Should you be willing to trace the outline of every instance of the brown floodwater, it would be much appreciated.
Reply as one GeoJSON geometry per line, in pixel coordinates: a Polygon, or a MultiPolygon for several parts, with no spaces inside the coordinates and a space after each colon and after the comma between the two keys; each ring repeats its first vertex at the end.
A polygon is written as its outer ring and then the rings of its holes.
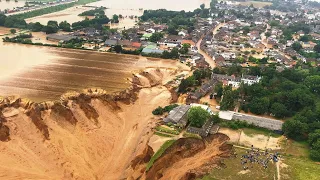
{"type": "Polygon", "coordinates": [[[160,9],[179,10],[192,11],[195,9],[200,7],[200,5],[204,3],[208,7],[210,3],[211,0],[115,0],[104,0],[92,3],[88,4],[90,5],[97,6],[102,6],[113,9],[123,9],[127,10],[138,9],[142,8],[145,9],[160,9]]]}
{"type": "MultiPolygon", "coordinates": [[[[140,16],[143,14],[143,10],[148,9],[159,9],[163,8],[171,10],[181,10],[192,11],[197,8],[204,2],[208,8],[210,0],[160,0],[162,1],[156,0],[116,0],[118,1],[110,0],[103,0],[88,4],[88,6],[94,6],[98,7],[102,6],[107,8],[109,8],[105,10],[106,15],[111,18],[115,14],[119,15],[120,14],[124,16],[124,17],[129,16],[140,16]]],[[[25,20],[28,22],[39,22],[46,25],[49,20],[54,20],[60,22],[65,20],[71,23],[83,20],[84,17],[77,16],[83,12],[93,8],[88,7],[79,6],[70,8],[57,12],[36,17],[25,20]]],[[[119,24],[112,25],[112,28],[130,28],[136,25],[135,19],[126,18],[121,20],[119,24]]]]}
{"type": "MultiPolygon", "coordinates": [[[[137,56],[118,55],[114,54],[89,51],[62,49],[7,43],[3,43],[1,39],[0,44],[0,96],[17,95],[24,98],[28,98],[37,102],[49,100],[56,100],[64,93],[71,91],[80,91],[86,88],[96,87],[104,89],[110,92],[122,90],[129,87],[128,78],[132,77],[132,72],[147,67],[167,67],[176,66],[172,60],[155,60],[150,60],[137,56]]],[[[134,15],[140,15],[144,12],[138,8],[149,9],[154,9],[165,8],[175,10],[192,10],[198,7],[202,3],[207,3],[211,0],[188,0],[188,4],[185,0],[164,0],[160,1],[150,0],[116,0],[118,1],[104,0],[90,5],[103,6],[110,8],[106,10],[107,15],[117,14],[121,14],[125,16],[134,15]]],[[[28,19],[28,22],[34,22],[39,21],[45,23],[49,20],[53,20],[73,22],[83,19],[78,14],[89,9],[86,7],[74,7],[66,10],[55,13],[28,19]]],[[[118,25],[120,29],[123,26],[130,26],[136,23],[128,18],[118,25]]],[[[9,34],[9,29],[0,28],[0,34],[9,34]]],[[[6,2],[2,0],[0,5],[3,8],[6,2]]],[[[11,7],[6,4],[5,8],[11,7]]]]}
{"type": "Polygon", "coordinates": [[[0,10],[10,9],[11,11],[14,8],[19,7],[23,7],[25,4],[25,0],[18,0],[18,2],[16,2],[13,0],[8,1],[4,0],[1,0],[0,5],[0,10]]]}
{"type": "MultiPolygon", "coordinates": [[[[57,100],[64,93],[75,91],[79,92],[87,88],[101,88],[111,93],[122,90],[130,86],[129,78],[131,78],[133,73],[149,67],[158,68],[168,68],[180,66],[177,61],[169,60],[148,59],[144,57],[127,55],[122,55],[110,53],[100,53],[95,51],[77,50],[27,45],[0,42],[0,96],[9,96],[14,95],[19,97],[26,98],[39,102],[50,100],[57,100]]],[[[6,33],[9,29],[0,28],[0,32],[6,33]]]]}
{"type": "Polygon", "coordinates": [[[79,50],[61,49],[48,47],[44,47],[16,44],[0,42],[0,63],[0,95],[4,96],[15,95],[37,101],[53,100],[57,99],[64,93],[71,91],[80,91],[84,89],[93,87],[102,88],[110,92],[118,91],[127,88],[129,84],[127,79],[131,77],[133,71],[139,69],[144,65],[139,56],[130,56],[79,50]]]}

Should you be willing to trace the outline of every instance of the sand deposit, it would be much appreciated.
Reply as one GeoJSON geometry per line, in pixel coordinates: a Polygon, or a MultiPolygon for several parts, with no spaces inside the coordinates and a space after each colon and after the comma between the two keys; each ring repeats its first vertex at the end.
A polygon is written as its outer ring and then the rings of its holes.
{"type": "MultiPolygon", "coordinates": [[[[95,89],[89,90],[85,93],[70,93],[63,98],[61,104],[50,102],[38,104],[19,99],[10,102],[6,99],[1,106],[6,117],[0,122],[10,130],[10,138],[0,143],[0,156],[1,160],[0,170],[1,178],[8,179],[119,179],[127,177],[127,169],[132,160],[142,151],[146,149],[146,145],[152,135],[152,128],[157,124],[151,112],[155,107],[168,105],[171,100],[171,93],[161,82],[184,71],[177,70],[169,70],[165,68],[149,69],[145,72],[139,74],[144,77],[142,85],[138,83],[131,90],[116,94],[108,95],[102,90],[95,89]],[[149,84],[146,79],[153,80],[149,84]],[[142,74],[148,74],[147,78],[142,74]]],[[[139,82],[139,78],[134,78],[135,82],[139,82]]]]}

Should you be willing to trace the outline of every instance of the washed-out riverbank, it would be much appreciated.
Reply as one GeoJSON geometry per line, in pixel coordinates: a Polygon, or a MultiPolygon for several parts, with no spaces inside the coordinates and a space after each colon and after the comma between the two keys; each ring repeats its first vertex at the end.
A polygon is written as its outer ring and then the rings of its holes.
{"type": "Polygon", "coordinates": [[[58,99],[64,93],[72,91],[80,91],[84,89],[94,87],[101,88],[111,93],[125,89],[130,85],[128,79],[132,78],[132,73],[139,71],[147,67],[171,67],[177,62],[173,60],[154,60],[139,56],[123,55],[108,53],[102,53],[91,51],[65,49],[17,44],[7,43],[0,42],[1,63],[0,70],[0,95],[5,96],[16,95],[20,97],[27,98],[38,102],[58,99]]]}

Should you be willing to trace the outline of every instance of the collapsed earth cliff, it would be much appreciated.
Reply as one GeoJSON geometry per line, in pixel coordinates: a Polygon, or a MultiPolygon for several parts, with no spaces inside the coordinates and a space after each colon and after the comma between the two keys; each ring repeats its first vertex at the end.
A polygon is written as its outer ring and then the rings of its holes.
{"type": "Polygon", "coordinates": [[[8,179],[107,179],[126,179],[128,166],[144,149],[149,156],[143,156],[144,163],[149,160],[153,151],[145,145],[152,134],[152,129],[157,123],[152,114],[152,110],[159,106],[164,106],[172,102],[172,91],[163,85],[180,73],[187,73],[183,70],[178,70],[149,68],[142,72],[135,75],[132,79],[132,87],[124,91],[112,94],[108,94],[101,89],[88,89],[81,93],[76,92],[64,94],[59,101],[53,102],[35,103],[24,99],[11,97],[0,100],[0,157],[1,161],[0,170],[1,178],[8,179]]]}
{"type": "Polygon", "coordinates": [[[168,180],[191,180],[195,179],[200,178],[209,173],[214,168],[218,166],[223,166],[222,159],[230,157],[233,153],[232,152],[232,145],[226,143],[229,139],[229,137],[223,134],[217,133],[219,134],[210,135],[204,139],[190,138],[183,138],[179,139],[172,144],[155,162],[151,168],[146,172],[146,164],[142,157],[149,158],[150,156],[149,151],[144,151],[145,156],[137,156],[132,162],[131,167],[133,170],[129,177],[132,179],[150,179],[155,180],[159,179],[168,180]]]}

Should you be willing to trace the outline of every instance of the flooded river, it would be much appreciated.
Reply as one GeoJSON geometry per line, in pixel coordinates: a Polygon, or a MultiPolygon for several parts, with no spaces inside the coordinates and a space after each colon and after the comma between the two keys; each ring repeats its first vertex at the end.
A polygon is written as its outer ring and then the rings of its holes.
{"type": "MultiPolygon", "coordinates": [[[[162,67],[169,68],[173,66],[177,66],[176,61],[168,60],[151,60],[143,57],[126,55],[122,55],[107,53],[100,53],[92,51],[65,49],[27,45],[8,43],[4,43],[0,40],[0,96],[17,95],[24,98],[28,98],[34,101],[39,102],[49,100],[57,100],[64,93],[72,91],[80,91],[84,89],[93,87],[102,88],[110,92],[120,91],[126,88],[130,85],[128,78],[132,78],[132,73],[137,72],[147,67],[162,67]]],[[[5,33],[1,28],[0,32],[5,33]]]]}
{"type": "Polygon", "coordinates": [[[192,11],[197,8],[202,4],[205,3],[208,7],[210,3],[210,0],[129,0],[131,1],[125,0],[115,0],[117,1],[111,0],[104,0],[96,2],[95,2],[88,5],[101,6],[102,6],[113,9],[137,9],[141,8],[146,9],[160,9],[179,10],[192,11]]]}
{"type": "Polygon", "coordinates": [[[114,54],[101,53],[77,50],[60,49],[44,47],[31,46],[15,44],[0,44],[1,61],[0,72],[0,95],[4,96],[13,95],[17,95],[31,99],[35,101],[51,100],[58,99],[64,93],[70,91],[80,91],[85,88],[94,87],[102,88],[110,92],[117,91],[124,89],[129,86],[127,79],[132,76],[132,71],[139,68],[135,65],[140,57],[125,56],[121,56],[114,54]]]}
{"type": "Polygon", "coordinates": [[[6,9],[12,9],[16,7],[23,7],[25,4],[25,0],[18,0],[18,2],[16,2],[13,0],[8,1],[4,0],[1,0],[0,5],[0,10],[2,11],[6,9]]]}
{"type": "MultiPolygon", "coordinates": [[[[130,86],[127,79],[132,76],[132,72],[147,67],[156,67],[163,66],[168,67],[175,66],[171,60],[165,61],[153,61],[137,56],[129,56],[78,50],[62,49],[8,43],[4,43],[0,39],[0,96],[17,95],[21,97],[30,99],[38,102],[48,100],[56,100],[64,93],[71,91],[80,91],[85,88],[96,87],[102,88],[110,92],[122,90],[130,86]]],[[[132,15],[141,15],[142,11],[138,8],[151,9],[166,8],[176,10],[192,10],[198,7],[202,3],[211,1],[209,0],[188,0],[188,4],[185,0],[164,0],[160,1],[150,0],[119,0],[118,1],[104,0],[90,5],[105,6],[112,9],[105,10],[110,17],[113,14],[121,14],[125,16],[132,15]]],[[[44,23],[49,20],[66,20],[69,22],[74,22],[82,19],[77,15],[82,11],[88,10],[84,7],[73,8],[63,11],[30,19],[28,21],[40,21],[44,23]]],[[[8,4],[16,5],[14,1],[7,2],[2,0],[0,3],[0,8],[8,8],[15,7],[8,4]]],[[[0,34],[9,34],[9,29],[0,28],[0,34]]],[[[120,25],[134,24],[130,21],[120,25]]]]}
{"type": "MultiPolygon", "coordinates": [[[[115,14],[119,15],[120,14],[124,16],[140,16],[143,14],[143,10],[148,9],[159,9],[163,8],[171,10],[181,10],[192,11],[197,8],[204,2],[208,8],[211,0],[174,0],[176,1],[169,0],[129,0],[116,0],[118,1],[111,0],[103,0],[88,4],[88,6],[93,6],[98,7],[102,6],[107,8],[109,8],[105,10],[106,15],[111,18],[115,14]]],[[[83,20],[84,17],[77,16],[83,12],[92,9],[88,7],[78,6],[79,7],[74,7],[61,11],[54,13],[27,19],[27,22],[39,22],[45,24],[50,20],[54,20],[60,22],[65,20],[71,23],[83,20]]],[[[116,28],[121,28],[125,27],[128,28],[132,27],[136,24],[135,20],[132,20],[128,18],[124,18],[126,19],[120,20],[120,24],[116,25],[116,28]]]]}

